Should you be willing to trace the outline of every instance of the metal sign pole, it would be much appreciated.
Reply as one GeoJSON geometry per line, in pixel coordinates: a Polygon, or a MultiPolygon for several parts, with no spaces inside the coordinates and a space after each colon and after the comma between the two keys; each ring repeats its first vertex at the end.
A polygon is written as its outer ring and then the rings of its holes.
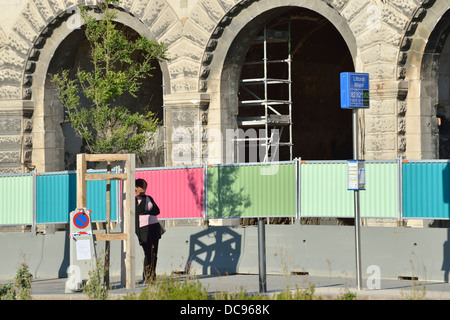
{"type": "Polygon", "coordinates": [[[266,257],[265,230],[265,222],[264,218],[259,218],[258,221],[258,247],[259,269],[259,292],[264,294],[267,290],[266,271],[266,257]]]}
{"type": "Polygon", "coordinates": [[[356,165],[356,169],[353,163],[348,165],[349,185],[348,190],[354,190],[354,202],[355,244],[357,283],[358,290],[362,290],[361,263],[360,234],[360,213],[359,190],[365,190],[365,169],[363,163],[359,158],[358,149],[358,108],[370,108],[370,96],[369,73],[364,73],[342,72],[340,75],[341,109],[352,109],[353,131],[353,154],[356,165]]]}
{"type": "MultiPolygon", "coordinates": [[[[361,263],[360,233],[360,213],[359,194],[359,190],[354,190],[354,210],[355,218],[354,222],[355,226],[355,239],[356,261],[357,281],[357,285],[358,291],[362,289],[361,263]]],[[[353,127],[353,155],[355,160],[358,159],[358,109],[352,109],[353,127]]]]}

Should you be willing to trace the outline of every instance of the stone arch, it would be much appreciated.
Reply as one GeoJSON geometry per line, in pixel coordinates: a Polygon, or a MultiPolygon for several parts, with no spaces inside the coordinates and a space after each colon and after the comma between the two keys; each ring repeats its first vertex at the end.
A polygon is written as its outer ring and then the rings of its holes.
{"type": "Polygon", "coordinates": [[[323,2],[319,1],[311,2],[300,2],[299,6],[292,3],[288,5],[280,4],[267,1],[258,1],[249,0],[240,2],[226,13],[218,23],[206,45],[202,61],[202,68],[200,72],[200,80],[202,83],[199,87],[206,91],[208,87],[206,82],[208,78],[217,79],[221,77],[216,73],[220,72],[229,48],[237,35],[251,19],[262,15],[266,12],[277,8],[302,7],[316,12],[327,18],[336,28],[345,40],[353,58],[355,66],[358,64],[357,59],[358,49],[354,35],[347,22],[340,14],[337,10],[323,2]]]}
{"type": "MultiPolygon", "coordinates": [[[[38,32],[33,36],[29,36],[30,40],[34,39],[33,43],[30,47],[25,62],[25,73],[22,83],[24,89],[23,100],[31,99],[32,93],[31,86],[33,74],[36,68],[36,61],[41,60],[40,55],[47,41],[51,37],[51,42],[60,42],[70,33],[71,27],[66,25],[70,19],[76,19],[77,12],[74,6],[84,4],[94,9],[94,6],[79,0],[74,4],[64,7],[55,0],[50,0],[51,4],[55,4],[55,8],[51,8],[55,14],[51,16],[51,9],[45,7],[43,0],[33,2],[40,11],[39,17],[44,17],[41,22],[35,17],[36,13],[32,11],[30,2],[26,7],[22,15],[30,20],[34,30],[38,32]],[[65,24],[67,33],[61,33],[61,24],[65,24]],[[54,34],[57,27],[59,29],[58,34],[59,38],[57,39],[54,34]]],[[[152,39],[159,41],[160,35],[152,31],[153,23],[158,17],[163,8],[167,6],[166,2],[162,1],[164,5],[156,9],[151,20],[144,14],[146,6],[133,5],[133,1],[124,1],[123,7],[116,7],[119,11],[117,21],[135,30],[140,34],[152,39]]],[[[165,63],[161,63],[161,68],[165,70],[164,73],[167,74],[167,67],[165,63]]],[[[165,77],[165,81],[169,81],[169,77],[165,77]]],[[[148,0],[144,2],[148,5],[148,0]]]]}
{"type": "Polygon", "coordinates": [[[2,27],[0,25],[0,48],[3,48],[6,44],[7,39],[6,38],[6,34],[4,32],[2,27]]]}
{"type": "Polygon", "coordinates": [[[222,133],[222,141],[213,141],[218,145],[209,147],[215,150],[221,150],[221,156],[216,159],[208,159],[208,161],[234,161],[227,158],[225,147],[227,143],[225,129],[236,129],[237,99],[237,85],[241,67],[248,47],[234,45],[239,42],[244,43],[252,38],[252,33],[243,31],[251,23],[256,23],[262,26],[273,18],[291,9],[298,8],[303,8],[319,14],[325,18],[341,35],[351,56],[354,65],[360,65],[358,61],[358,49],[355,38],[349,26],[343,17],[333,8],[322,1],[306,2],[301,2],[297,5],[291,1],[289,5],[284,5],[277,2],[260,0],[262,1],[245,1],[241,2],[227,13],[222,19],[214,31],[205,48],[200,75],[200,88],[210,94],[210,107],[208,113],[208,125],[215,126],[219,123],[222,133]],[[230,50],[238,50],[231,54],[230,50]],[[236,59],[228,59],[234,55],[236,59]]]}
{"type": "MultiPolygon", "coordinates": [[[[71,10],[72,6],[65,7],[55,0],[49,2],[57,5],[53,8],[46,8],[40,5],[45,1],[34,1],[34,4],[27,4],[13,30],[16,34],[10,38],[8,50],[14,58],[14,64],[9,64],[10,69],[17,73],[17,77],[10,82],[10,90],[4,88],[3,95],[0,91],[0,97],[12,98],[22,100],[29,100],[33,103],[32,162],[38,171],[59,170],[63,169],[59,159],[65,158],[55,150],[57,132],[46,132],[46,104],[45,99],[47,71],[54,54],[63,40],[73,32],[73,28],[69,23],[75,23],[69,19],[75,19],[76,10],[71,10]],[[27,30],[23,25],[23,18],[30,16],[36,14],[28,26],[28,41],[25,41],[25,31],[19,30],[27,30]],[[36,10],[42,10],[37,14],[36,10]]],[[[117,18],[117,22],[147,37],[158,41],[154,32],[139,18],[132,13],[120,6],[117,18]]],[[[167,65],[164,61],[160,66],[166,86],[169,81],[167,65]]],[[[86,4],[79,1],[73,4],[86,4]]],[[[132,5],[131,10],[136,9],[132,5]]]]}
{"type": "Polygon", "coordinates": [[[436,85],[433,88],[438,91],[435,94],[437,102],[436,105],[436,114],[438,127],[436,141],[438,144],[438,154],[440,159],[450,159],[450,83],[450,16],[450,10],[446,12],[433,32],[427,46],[426,54],[430,57],[434,57],[431,63],[432,65],[439,66],[431,69],[435,76],[436,85]]]}
{"type": "MultiPolygon", "coordinates": [[[[58,0],[39,0],[33,1],[29,0],[24,6],[12,28],[8,38],[3,41],[4,47],[0,41],[0,51],[3,55],[0,59],[0,78],[5,79],[4,85],[0,88],[0,99],[16,99],[31,100],[32,94],[31,85],[36,63],[39,59],[41,49],[56,29],[73,14],[75,6],[82,5],[95,8],[94,2],[87,0],[72,0],[68,1],[58,0]]],[[[176,24],[176,15],[165,0],[123,0],[117,8],[123,12],[128,13],[127,21],[132,25],[140,30],[139,32],[159,42],[165,42],[169,44],[174,41],[174,37],[169,36],[172,25],[176,24]],[[169,16],[170,24],[164,21],[169,16]]],[[[163,72],[167,75],[167,65],[162,63],[161,67],[166,70],[163,72]]],[[[165,84],[168,88],[169,77],[165,77],[165,84]]]]}
{"type": "Polygon", "coordinates": [[[437,114],[438,100],[438,71],[440,54],[449,33],[448,24],[449,8],[445,5],[439,5],[434,1],[425,1],[418,7],[406,29],[400,48],[398,63],[398,77],[403,83],[399,91],[399,114],[404,117],[405,137],[408,144],[405,154],[405,158],[416,159],[432,159],[439,158],[439,134],[437,114]]]}
{"type": "Polygon", "coordinates": [[[425,133],[431,140],[432,154],[433,158],[444,158],[448,159],[450,156],[449,152],[448,142],[448,102],[441,101],[440,97],[445,89],[447,97],[450,89],[448,83],[442,83],[441,77],[449,77],[448,62],[443,57],[448,58],[449,50],[450,20],[450,8],[441,17],[431,33],[426,44],[423,54],[420,69],[421,74],[420,81],[421,92],[426,92],[426,96],[422,95],[420,101],[422,114],[422,118],[427,126],[431,129],[425,133]],[[443,69],[447,66],[447,70],[443,69]],[[447,136],[443,141],[444,136],[447,136]]]}

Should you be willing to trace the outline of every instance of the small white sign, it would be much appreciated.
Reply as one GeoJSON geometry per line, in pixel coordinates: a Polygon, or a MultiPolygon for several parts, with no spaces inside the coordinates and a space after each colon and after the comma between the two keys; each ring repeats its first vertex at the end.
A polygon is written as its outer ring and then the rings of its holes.
{"type": "Polygon", "coordinates": [[[348,186],[348,190],[365,190],[365,162],[360,160],[348,160],[347,165],[348,186]]]}
{"type": "Polygon", "coordinates": [[[91,251],[90,240],[88,239],[84,239],[82,240],[77,240],[76,242],[76,246],[77,260],[91,260],[91,251]]]}

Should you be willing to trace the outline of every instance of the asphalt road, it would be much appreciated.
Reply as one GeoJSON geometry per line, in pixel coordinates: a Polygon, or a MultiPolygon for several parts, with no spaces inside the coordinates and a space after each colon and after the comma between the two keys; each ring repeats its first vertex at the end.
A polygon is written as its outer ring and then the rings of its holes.
{"type": "MultiPolygon", "coordinates": [[[[418,299],[441,300],[450,300],[450,283],[436,282],[381,279],[378,284],[364,278],[362,282],[362,290],[357,290],[356,279],[349,278],[315,277],[304,275],[287,276],[283,275],[267,275],[266,282],[266,294],[273,295],[288,289],[307,289],[313,283],[315,297],[321,297],[325,299],[334,299],[350,292],[356,294],[356,300],[403,300],[418,299]]],[[[244,291],[249,294],[259,293],[259,275],[237,274],[236,275],[214,276],[200,276],[196,277],[210,294],[223,291],[233,293],[244,291]]],[[[57,279],[33,279],[31,294],[33,300],[84,300],[88,297],[82,293],[65,293],[65,287],[66,277],[57,279]]],[[[135,289],[126,289],[120,285],[120,279],[111,278],[110,299],[121,299],[127,294],[133,292],[139,293],[145,286],[142,281],[138,281],[135,289]]],[[[186,276],[180,276],[184,280],[186,276]]]]}

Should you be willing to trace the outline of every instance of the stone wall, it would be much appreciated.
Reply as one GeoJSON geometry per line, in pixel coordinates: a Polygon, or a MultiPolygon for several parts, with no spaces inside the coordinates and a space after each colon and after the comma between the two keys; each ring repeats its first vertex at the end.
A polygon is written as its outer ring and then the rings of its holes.
{"type": "MultiPolygon", "coordinates": [[[[196,125],[202,141],[185,141],[197,156],[185,163],[222,162],[227,158],[222,147],[224,138],[210,140],[207,132],[213,130],[223,133],[225,129],[237,127],[232,111],[237,102],[230,91],[229,76],[240,67],[232,63],[229,51],[238,35],[250,21],[262,21],[278,10],[294,7],[303,7],[318,13],[330,21],[341,34],[348,46],[357,72],[369,72],[371,76],[371,108],[360,112],[361,133],[360,156],[369,159],[391,159],[400,156],[408,158],[438,158],[436,139],[436,113],[433,100],[438,98],[427,95],[427,89],[433,88],[432,76],[424,83],[421,72],[426,43],[441,18],[450,7],[450,1],[420,0],[321,0],[122,0],[119,7],[121,11],[119,21],[141,34],[166,44],[171,60],[161,64],[164,81],[164,103],[166,108],[165,135],[167,164],[172,165],[173,146],[172,135],[176,128],[184,127],[190,130],[196,125]],[[174,123],[172,113],[183,111],[190,117],[174,123]],[[210,144],[217,144],[213,157],[210,152],[210,144]]],[[[34,168],[40,171],[61,170],[61,152],[56,149],[59,133],[48,129],[51,119],[47,106],[45,80],[51,58],[64,38],[69,35],[77,21],[74,5],[95,6],[96,0],[5,0],[0,6],[0,62],[0,172],[23,172],[34,168]]]]}

